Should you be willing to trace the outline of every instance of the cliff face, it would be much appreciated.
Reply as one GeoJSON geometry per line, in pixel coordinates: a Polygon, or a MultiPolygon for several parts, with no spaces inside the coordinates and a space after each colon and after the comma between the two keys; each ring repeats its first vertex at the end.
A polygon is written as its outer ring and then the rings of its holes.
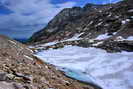
{"type": "Polygon", "coordinates": [[[30,38],[30,42],[33,43],[45,43],[53,41],[57,41],[64,40],[71,38],[78,34],[79,36],[79,38],[88,39],[95,39],[100,35],[105,34],[110,37],[108,38],[111,39],[116,39],[120,37],[127,39],[128,37],[133,35],[133,4],[132,0],[127,0],[114,4],[103,5],[99,5],[87,4],[84,8],[76,7],[65,9],[58,14],[54,19],[50,21],[46,27],[40,31],[36,33],[30,38]]]}
{"type": "Polygon", "coordinates": [[[32,55],[33,51],[28,48],[24,45],[16,41],[10,39],[4,36],[0,36],[0,89],[97,89],[92,87],[91,86],[80,83],[75,80],[73,80],[64,76],[62,72],[60,72],[55,68],[51,65],[45,63],[40,60],[32,55]]]}

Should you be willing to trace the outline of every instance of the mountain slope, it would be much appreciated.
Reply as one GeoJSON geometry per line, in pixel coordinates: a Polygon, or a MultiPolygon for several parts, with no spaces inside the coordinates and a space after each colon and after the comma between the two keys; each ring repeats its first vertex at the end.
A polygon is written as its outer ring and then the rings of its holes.
{"type": "Polygon", "coordinates": [[[80,83],[75,80],[73,80],[64,76],[62,72],[59,71],[51,65],[43,62],[41,60],[34,56],[32,50],[31,50],[24,45],[14,40],[9,39],[9,38],[4,36],[0,36],[0,89],[97,89],[83,83],[80,83]]]}
{"type": "Polygon", "coordinates": [[[36,33],[30,38],[30,42],[33,43],[45,43],[53,41],[58,41],[71,38],[78,34],[80,39],[81,38],[95,39],[100,35],[104,35],[104,34],[108,36],[108,38],[115,39],[121,37],[125,39],[129,38],[128,37],[133,35],[133,24],[132,26],[133,20],[133,4],[132,0],[126,0],[115,4],[107,5],[98,5],[88,4],[84,7],[82,8],[78,7],[70,8],[65,9],[58,14],[54,19],[50,21],[46,27],[40,31],[36,33]]]}

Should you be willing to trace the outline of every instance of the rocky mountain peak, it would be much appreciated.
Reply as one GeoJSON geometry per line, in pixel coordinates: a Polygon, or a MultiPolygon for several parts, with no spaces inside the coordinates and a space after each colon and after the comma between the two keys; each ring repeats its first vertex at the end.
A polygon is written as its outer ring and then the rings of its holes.
{"type": "Polygon", "coordinates": [[[39,32],[35,33],[31,38],[30,41],[34,43],[39,42],[45,43],[53,41],[58,41],[71,38],[78,34],[80,35],[79,38],[90,39],[96,39],[99,35],[106,34],[111,38],[115,39],[120,36],[121,36],[126,39],[128,37],[133,35],[132,32],[132,27],[130,24],[132,23],[133,17],[133,7],[132,0],[124,0],[126,1],[122,1],[115,4],[100,5],[88,4],[86,5],[82,8],[78,7],[70,8],[65,9],[58,14],[54,19],[50,21],[46,27],[39,32]],[[129,32],[131,33],[126,33],[129,32]]]}
{"type": "Polygon", "coordinates": [[[94,10],[96,9],[104,6],[105,5],[98,5],[90,3],[86,4],[83,8],[84,12],[85,11],[91,10],[89,11],[94,10]]]}
{"type": "Polygon", "coordinates": [[[50,22],[48,25],[50,27],[54,25],[54,24],[56,25],[61,24],[62,21],[65,21],[63,22],[68,21],[72,19],[69,17],[74,17],[72,18],[79,16],[82,12],[82,8],[78,7],[74,7],[72,8],[67,8],[62,10],[59,14],[55,16],[55,18],[51,21],[50,22]],[[58,23],[56,24],[54,23],[58,23]]]}

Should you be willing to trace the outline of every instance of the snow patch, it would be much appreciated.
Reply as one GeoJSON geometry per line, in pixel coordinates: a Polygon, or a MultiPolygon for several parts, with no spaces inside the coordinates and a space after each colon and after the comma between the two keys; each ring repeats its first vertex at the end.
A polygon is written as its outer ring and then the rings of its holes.
{"type": "Polygon", "coordinates": [[[133,36],[129,36],[126,40],[133,41],[133,36]]]}
{"type": "Polygon", "coordinates": [[[133,36],[130,36],[126,39],[121,36],[119,36],[115,39],[118,41],[125,41],[123,40],[127,41],[125,40],[129,41],[133,41],[133,36]]]}
{"type": "Polygon", "coordinates": [[[128,12],[133,12],[133,9],[129,9],[131,10],[128,10],[128,12]]]}
{"type": "Polygon", "coordinates": [[[119,16],[115,16],[115,18],[119,18],[119,16]]]}
{"type": "Polygon", "coordinates": [[[65,40],[64,40],[60,42],[70,41],[81,40],[80,36],[85,33],[81,33],[79,34],[75,34],[72,38],[65,40]]]}
{"type": "Polygon", "coordinates": [[[103,22],[101,22],[97,24],[96,27],[102,25],[103,22]]]}
{"type": "Polygon", "coordinates": [[[103,11],[101,10],[97,11],[101,13],[103,11]]]}
{"type": "Polygon", "coordinates": [[[94,22],[92,21],[88,24],[90,25],[94,22]]]}
{"type": "Polygon", "coordinates": [[[27,48],[26,49],[28,50],[32,53],[34,53],[31,49],[27,48]]]}
{"type": "Polygon", "coordinates": [[[112,36],[108,36],[107,32],[106,34],[99,35],[96,39],[97,40],[101,40],[110,38],[112,36]]]}
{"type": "Polygon", "coordinates": [[[125,40],[122,36],[118,36],[116,39],[116,41],[121,41],[125,40]]]}
{"type": "Polygon", "coordinates": [[[103,42],[98,42],[92,45],[93,46],[97,46],[101,44],[103,44],[103,42]]]}
{"type": "Polygon", "coordinates": [[[8,40],[9,42],[16,45],[16,42],[12,41],[13,40],[8,40]]]}
{"type": "Polygon", "coordinates": [[[89,39],[89,43],[94,43],[96,41],[93,39],[89,39]]]}
{"type": "Polygon", "coordinates": [[[123,24],[125,24],[130,21],[130,19],[127,19],[120,22],[123,24]]]}
{"type": "Polygon", "coordinates": [[[133,19],[133,16],[130,17],[133,19]]]}
{"type": "Polygon", "coordinates": [[[41,45],[42,46],[49,46],[57,44],[59,42],[57,42],[53,41],[55,42],[51,42],[41,45]]]}
{"type": "Polygon", "coordinates": [[[32,60],[34,59],[26,55],[23,56],[26,57],[28,59],[32,60]]]}
{"type": "Polygon", "coordinates": [[[36,48],[33,46],[28,46],[28,48],[36,48]]]}
{"type": "Polygon", "coordinates": [[[111,17],[112,15],[112,13],[111,13],[106,17],[111,17]]]}
{"type": "Polygon", "coordinates": [[[89,83],[91,82],[95,84],[99,85],[104,89],[133,89],[133,59],[133,52],[129,52],[113,53],[108,53],[105,51],[101,49],[91,48],[85,48],[74,46],[65,46],[64,48],[58,49],[47,50],[45,51],[39,52],[35,55],[38,57],[49,63],[59,67],[60,68],[65,72],[67,76],[73,77],[81,81],[89,82],[89,83]]]}

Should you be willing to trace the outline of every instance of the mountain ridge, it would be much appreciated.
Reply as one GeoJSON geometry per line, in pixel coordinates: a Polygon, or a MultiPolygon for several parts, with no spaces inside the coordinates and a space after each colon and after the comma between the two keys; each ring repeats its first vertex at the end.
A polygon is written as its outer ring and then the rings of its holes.
{"type": "Polygon", "coordinates": [[[80,17],[81,13],[82,15],[84,10],[85,12],[89,10],[91,11],[92,8],[93,10],[94,6],[96,8],[98,8],[105,5],[98,5],[90,4],[86,4],[83,8],[79,7],[67,8],[63,9],[60,13],[56,15],[54,19],[50,21],[46,27],[43,29],[47,29],[46,34],[45,33],[45,31],[43,30],[41,30],[35,33],[34,34],[31,38],[30,40],[36,37],[37,38],[38,37],[42,35],[38,33],[42,33],[43,35],[43,33],[46,35],[50,34],[48,33],[54,31],[53,34],[55,32],[56,34],[56,29],[59,30],[62,28],[63,28],[64,25],[72,21],[73,19],[76,20],[76,18],[80,17]],[[62,23],[63,19],[65,21],[69,21],[67,22],[62,23]],[[60,28],[61,27],[60,29],[59,27],[59,29],[55,27],[57,26],[58,24],[60,28]],[[48,29],[52,27],[53,27],[53,29],[48,29]],[[61,22],[61,26],[60,24],[61,22]],[[34,35],[35,37],[33,37],[34,35]]]}
{"type": "Polygon", "coordinates": [[[73,39],[73,41],[79,40],[83,41],[78,43],[78,44],[82,46],[85,45],[89,45],[84,47],[89,47],[90,44],[93,44],[91,43],[86,43],[87,40],[96,40],[96,42],[100,41],[104,42],[103,43],[96,46],[96,47],[108,50],[115,51],[119,51],[126,50],[126,47],[128,51],[133,51],[131,46],[132,45],[130,41],[132,41],[133,31],[133,1],[131,0],[125,0],[117,3],[113,4],[100,5],[88,4],[82,8],[81,7],[77,7],[69,8],[63,10],[52,19],[45,28],[40,31],[36,33],[30,38],[29,43],[31,43],[35,45],[40,44],[40,45],[43,44],[50,42],[63,43],[61,42],[68,41],[68,42],[69,43],[65,42],[67,44],[71,43],[69,39],[73,39]],[[128,46],[131,47],[129,50],[128,46]],[[119,42],[122,41],[124,42],[119,42]]]}

